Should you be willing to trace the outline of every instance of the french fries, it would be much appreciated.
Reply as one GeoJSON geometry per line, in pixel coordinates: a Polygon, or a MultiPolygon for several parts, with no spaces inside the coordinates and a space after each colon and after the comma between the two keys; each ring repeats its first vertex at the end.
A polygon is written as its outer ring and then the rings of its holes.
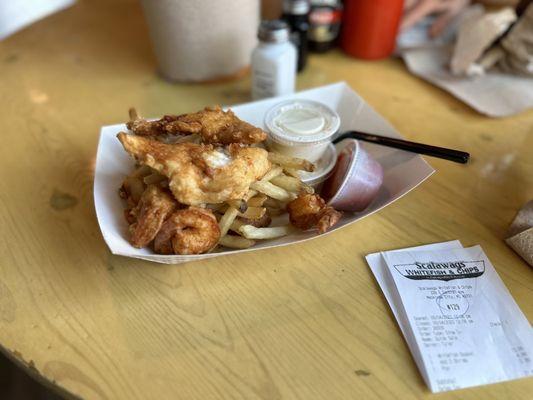
{"type": "Polygon", "coordinates": [[[291,176],[298,179],[301,179],[300,173],[297,169],[291,168],[284,168],[283,170],[286,175],[291,176]]]}
{"type": "Polygon", "coordinates": [[[244,218],[251,219],[258,219],[262,218],[265,214],[266,212],[266,208],[260,207],[248,207],[245,212],[239,212],[239,216],[244,218]]]}
{"type": "Polygon", "coordinates": [[[244,237],[248,239],[270,239],[277,238],[288,235],[289,233],[293,232],[294,228],[288,225],[277,227],[257,228],[251,225],[243,225],[239,230],[244,237]]]}
{"type": "Polygon", "coordinates": [[[308,193],[314,193],[313,188],[305,184],[301,181],[299,179],[281,174],[273,178],[270,182],[277,186],[278,186],[290,192],[295,192],[297,193],[303,190],[308,193]]]}
{"type": "MultiPolygon", "coordinates": [[[[290,225],[270,228],[259,228],[249,225],[238,217],[250,220],[260,220],[267,213],[271,216],[276,216],[285,213],[286,203],[296,197],[296,193],[305,188],[303,183],[298,178],[284,175],[284,166],[275,164],[260,180],[251,184],[247,194],[240,200],[230,200],[220,205],[207,205],[213,210],[224,214],[219,218],[219,226],[221,233],[219,244],[225,247],[237,249],[247,249],[255,244],[254,239],[270,239],[284,236],[294,231],[290,225]],[[238,235],[228,235],[229,229],[238,235]]],[[[290,166],[285,168],[312,169],[312,164],[299,159],[283,156],[270,158],[273,153],[269,153],[269,159],[276,164],[278,159],[283,161],[290,166]]]]}
{"type": "Polygon", "coordinates": [[[273,184],[269,182],[258,181],[251,184],[250,187],[253,189],[277,200],[286,201],[291,200],[291,195],[284,189],[273,184]]]}
{"type": "Polygon", "coordinates": [[[247,202],[244,200],[230,200],[226,202],[230,206],[235,208],[241,212],[242,213],[243,213],[247,210],[248,206],[247,202]]]}
{"type": "Polygon", "coordinates": [[[219,222],[220,233],[221,237],[222,237],[227,234],[228,231],[231,225],[234,221],[237,216],[238,216],[239,212],[236,208],[232,207],[229,207],[225,212],[219,222]]]}
{"type": "Polygon", "coordinates": [[[219,241],[220,245],[230,248],[239,249],[244,249],[252,247],[255,243],[255,241],[246,238],[241,236],[230,235],[226,235],[221,237],[219,241]]]}
{"type": "Polygon", "coordinates": [[[272,217],[281,215],[285,213],[286,211],[285,209],[279,208],[266,207],[268,215],[269,215],[272,217]]]}
{"type": "Polygon", "coordinates": [[[133,121],[139,118],[139,116],[137,111],[134,107],[130,107],[132,108],[129,108],[128,112],[130,119],[130,121],[133,121]]]}
{"type": "Polygon", "coordinates": [[[246,225],[247,224],[242,221],[243,220],[235,219],[231,225],[230,228],[230,230],[239,234],[240,234],[240,228],[244,225],[246,225]]]}
{"type": "Polygon", "coordinates": [[[271,169],[271,170],[265,174],[263,178],[260,180],[263,182],[267,182],[271,180],[273,178],[283,173],[283,169],[281,166],[277,166],[272,168],[271,169]]]}
{"type": "Polygon", "coordinates": [[[298,170],[303,170],[309,172],[314,172],[314,165],[310,162],[304,159],[297,158],[284,155],[277,153],[269,152],[268,159],[273,163],[281,165],[284,168],[290,168],[298,170]]]}
{"type": "Polygon", "coordinates": [[[286,207],[286,202],[277,200],[269,197],[268,196],[263,205],[264,206],[268,208],[278,208],[285,209],[286,207]]]}
{"type": "Polygon", "coordinates": [[[220,203],[216,204],[208,204],[207,203],[206,208],[210,209],[214,212],[218,212],[222,213],[226,211],[228,207],[228,205],[223,203],[220,203]]]}
{"type": "Polygon", "coordinates": [[[250,200],[250,199],[258,194],[258,192],[254,190],[249,189],[246,195],[244,196],[243,200],[246,201],[250,200]]]}
{"type": "Polygon", "coordinates": [[[267,196],[263,194],[259,194],[259,195],[252,197],[247,203],[249,207],[261,207],[266,200],[267,200],[267,196]]]}

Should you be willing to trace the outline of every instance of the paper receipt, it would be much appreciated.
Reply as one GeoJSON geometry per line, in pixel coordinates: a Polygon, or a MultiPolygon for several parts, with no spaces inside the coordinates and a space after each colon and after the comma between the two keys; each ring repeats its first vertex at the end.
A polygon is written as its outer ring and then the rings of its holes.
{"type": "Polygon", "coordinates": [[[380,253],[390,279],[380,281],[394,286],[395,297],[387,299],[394,301],[395,317],[406,320],[399,323],[424,378],[433,392],[450,390],[520,378],[533,375],[533,335],[531,326],[501,280],[480,246],[468,248],[451,248],[433,251],[412,249],[380,253]]]}

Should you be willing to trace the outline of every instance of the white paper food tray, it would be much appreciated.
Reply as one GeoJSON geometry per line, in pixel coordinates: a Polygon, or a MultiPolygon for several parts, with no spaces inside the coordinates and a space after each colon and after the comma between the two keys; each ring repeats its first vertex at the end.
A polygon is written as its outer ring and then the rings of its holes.
{"type": "MultiPolygon", "coordinates": [[[[149,248],[137,249],[132,247],[128,241],[128,226],[123,215],[124,205],[117,192],[125,176],[133,171],[134,161],[124,150],[116,136],[121,131],[126,131],[125,123],[102,127],[97,153],[94,186],[94,199],[98,221],[105,241],[113,254],[142,259],[161,263],[174,264],[203,259],[241,252],[247,252],[298,243],[313,239],[319,240],[325,235],[318,235],[316,231],[300,232],[278,239],[261,241],[251,248],[243,250],[222,249],[212,253],[197,255],[156,255],[149,248]]],[[[293,98],[315,100],[328,105],[339,113],[341,120],[340,131],[356,130],[369,132],[392,137],[401,137],[395,129],[344,82],[340,82],[286,96],[253,102],[231,107],[238,117],[254,125],[264,128],[263,118],[267,110],[278,102],[293,98]]],[[[415,154],[368,143],[362,143],[363,147],[383,166],[384,176],[383,184],[377,197],[367,209],[358,213],[345,213],[340,222],[326,234],[330,234],[371,214],[394,202],[428,178],[435,171],[421,157],[415,154]]]]}

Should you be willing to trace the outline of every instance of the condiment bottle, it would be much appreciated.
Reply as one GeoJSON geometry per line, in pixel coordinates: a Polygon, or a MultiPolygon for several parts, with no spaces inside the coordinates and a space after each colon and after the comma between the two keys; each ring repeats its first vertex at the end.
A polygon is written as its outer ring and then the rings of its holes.
{"type": "Polygon", "coordinates": [[[335,45],[340,29],[342,13],[342,4],[340,0],[311,0],[311,7],[309,17],[309,24],[310,22],[308,37],[310,50],[316,52],[324,52],[330,49],[335,45]]]}
{"type": "Polygon", "coordinates": [[[308,33],[309,27],[308,16],[310,8],[309,0],[284,0],[283,5],[283,14],[282,18],[288,23],[291,31],[291,40],[296,47],[298,52],[297,67],[297,71],[302,71],[305,67],[307,61],[308,45],[308,33]]]}
{"type": "Polygon", "coordinates": [[[259,42],[252,54],[252,95],[253,99],[258,99],[289,94],[294,92],[295,85],[297,54],[296,49],[289,39],[289,28],[286,22],[279,20],[273,20],[269,21],[263,21],[260,25],[258,34],[259,42]]]}

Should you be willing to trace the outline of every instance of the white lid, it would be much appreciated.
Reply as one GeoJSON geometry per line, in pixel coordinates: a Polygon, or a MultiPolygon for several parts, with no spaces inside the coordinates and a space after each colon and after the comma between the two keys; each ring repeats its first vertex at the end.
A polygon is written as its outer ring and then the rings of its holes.
{"type": "Polygon", "coordinates": [[[277,104],[267,111],[265,118],[265,124],[272,140],[285,145],[296,145],[315,144],[323,142],[330,139],[338,130],[340,125],[340,119],[337,113],[327,106],[321,103],[309,100],[290,100],[277,104]]]}

